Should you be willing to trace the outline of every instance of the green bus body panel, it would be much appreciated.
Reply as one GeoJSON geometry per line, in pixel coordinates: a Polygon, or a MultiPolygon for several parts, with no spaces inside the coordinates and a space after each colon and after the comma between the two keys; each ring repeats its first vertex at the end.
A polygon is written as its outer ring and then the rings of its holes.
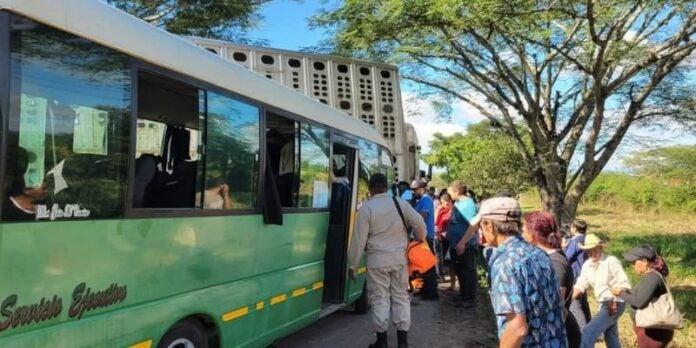
{"type": "MultiPolygon", "coordinates": [[[[125,346],[151,339],[154,345],[172,324],[189,315],[198,314],[210,316],[219,328],[223,347],[261,346],[317,319],[321,308],[322,289],[312,287],[323,279],[325,241],[328,225],[328,212],[284,214],[284,226],[264,225],[260,215],[216,217],[65,221],[0,225],[0,301],[17,294],[17,303],[11,309],[52,299],[56,295],[62,299],[62,310],[57,318],[7,329],[0,334],[0,347],[70,346],[74,347],[125,346]],[[83,281],[93,292],[105,290],[113,283],[127,287],[127,297],[122,302],[85,312],[80,320],[68,316],[75,287],[83,281]],[[222,319],[223,314],[248,307],[248,313],[225,323],[222,319]],[[286,300],[272,305],[269,300],[286,294],[286,300]],[[264,301],[264,309],[256,310],[255,304],[264,301]],[[292,292],[302,288],[306,291],[294,297],[292,292]]],[[[3,313],[0,323],[9,319],[3,313]]]]}

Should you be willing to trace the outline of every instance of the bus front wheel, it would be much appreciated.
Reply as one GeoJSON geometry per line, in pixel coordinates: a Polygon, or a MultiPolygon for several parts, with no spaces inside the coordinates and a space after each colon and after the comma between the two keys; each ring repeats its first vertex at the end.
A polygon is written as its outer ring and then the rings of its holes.
{"type": "Polygon", "coordinates": [[[197,320],[183,320],[172,327],[164,336],[159,343],[158,348],[208,348],[208,343],[204,329],[197,320]]]}

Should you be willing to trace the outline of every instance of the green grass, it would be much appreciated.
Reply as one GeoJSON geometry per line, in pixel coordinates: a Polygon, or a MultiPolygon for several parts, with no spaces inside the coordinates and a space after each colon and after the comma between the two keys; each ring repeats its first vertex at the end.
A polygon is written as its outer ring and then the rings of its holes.
{"type": "MultiPolygon", "coordinates": [[[[586,220],[589,226],[588,233],[595,233],[609,239],[607,252],[622,259],[621,254],[635,246],[647,244],[655,248],[666,259],[671,274],[666,278],[685,320],[685,328],[678,330],[670,347],[693,347],[696,343],[696,216],[680,213],[661,213],[638,211],[620,204],[613,204],[605,207],[593,206],[581,206],[578,212],[578,217],[586,220]]],[[[620,318],[620,335],[623,347],[635,347],[635,336],[628,311],[620,318]]],[[[540,206],[537,196],[525,195],[520,200],[524,212],[538,210],[540,206]]],[[[627,262],[625,268],[633,284],[637,283],[638,277],[627,262]]]]}

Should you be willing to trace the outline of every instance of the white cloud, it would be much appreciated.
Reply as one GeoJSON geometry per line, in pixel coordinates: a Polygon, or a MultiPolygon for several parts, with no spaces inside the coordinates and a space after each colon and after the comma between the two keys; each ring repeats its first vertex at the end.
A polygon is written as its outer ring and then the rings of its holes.
{"type": "Polygon", "coordinates": [[[414,93],[405,92],[403,96],[404,104],[404,114],[412,116],[406,116],[405,121],[413,125],[417,134],[422,153],[428,153],[430,149],[429,144],[433,138],[433,134],[438,132],[445,135],[451,135],[458,132],[465,133],[467,124],[475,123],[485,119],[476,109],[465,103],[458,101],[453,104],[453,111],[450,120],[444,121],[439,120],[436,113],[431,104],[431,100],[424,98],[420,98],[414,93]]]}

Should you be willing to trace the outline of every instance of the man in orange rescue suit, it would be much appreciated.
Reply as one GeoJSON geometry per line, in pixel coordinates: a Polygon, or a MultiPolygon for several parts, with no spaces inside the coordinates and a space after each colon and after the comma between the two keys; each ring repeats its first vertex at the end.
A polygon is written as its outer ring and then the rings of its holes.
{"type": "Polygon", "coordinates": [[[367,291],[375,330],[378,338],[369,348],[387,348],[387,333],[391,311],[392,319],[397,329],[398,348],[408,348],[407,334],[410,326],[410,301],[408,293],[408,269],[406,251],[409,236],[405,224],[414,229],[415,240],[425,241],[426,228],[423,218],[413,209],[409,203],[400,198],[391,197],[387,194],[388,182],[386,175],[378,173],[371,176],[369,184],[370,197],[359,210],[348,256],[350,278],[355,281],[355,272],[365,252],[367,265],[367,291]],[[404,218],[400,216],[397,204],[404,218]]]}

